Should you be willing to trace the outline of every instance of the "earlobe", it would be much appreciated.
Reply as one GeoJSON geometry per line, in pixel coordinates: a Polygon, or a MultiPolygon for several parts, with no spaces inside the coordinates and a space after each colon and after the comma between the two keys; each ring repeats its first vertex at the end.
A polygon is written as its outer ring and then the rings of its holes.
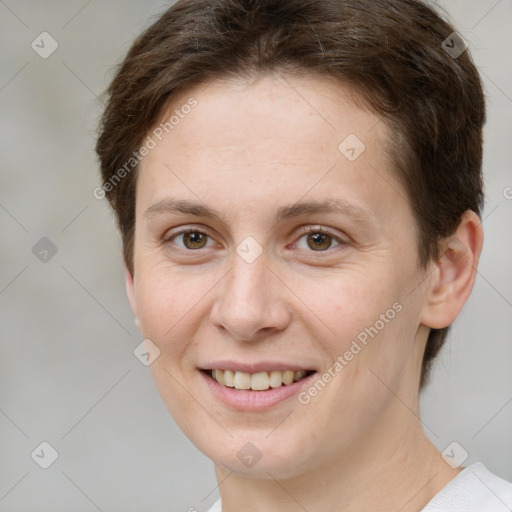
{"type": "Polygon", "coordinates": [[[455,233],[441,242],[441,255],[435,263],[435,268],[431,275],[427,299],[422,314],[421,322],[428,327],[436,329],[441,329],[450,325],[458,315],[472,290],[476,277],[478,263],[483,243],[483,231],[480,220],[476,213],[468,210],[463,216],[455,233]]]}

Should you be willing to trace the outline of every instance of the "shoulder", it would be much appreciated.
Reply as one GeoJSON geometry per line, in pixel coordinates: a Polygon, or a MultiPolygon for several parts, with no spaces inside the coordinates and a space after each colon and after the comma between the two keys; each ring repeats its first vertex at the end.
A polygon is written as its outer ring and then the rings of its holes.
{"type": "Polygon", "coordinates": [[[442,511],[451,512],[506,512],[512,509],[512,484],[489,471],[480,461],[465,468],[444,488],[433,498],[421,512],[438,512],[442,511]]]}
{"type": "MultiPolygon", "coordinates": [[[[463,469],[460,474],[436,495],[421,512],[509,512],[512,508],[512,484],[492,473],[482,464],[478,462],[463,469]]],[[[206,512],[222,512],[220,497],[206,512]]]]}

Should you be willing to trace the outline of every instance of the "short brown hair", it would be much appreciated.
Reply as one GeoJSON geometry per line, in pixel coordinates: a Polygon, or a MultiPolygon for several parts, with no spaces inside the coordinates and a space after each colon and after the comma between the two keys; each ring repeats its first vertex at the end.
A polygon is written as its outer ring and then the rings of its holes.
{"type": "MultiPolygon", "coordinates": [[[[122,237],[124,261],[133,275],[133,249],[137,166],[133,156],[169,102],[177,93],[216,78],[251,76],[261,72],[306,73],[334,78],[352,87],[368,107],[384,119],[394,135],[390,143],[398,177],[405,187],[418,226],[418,258],[421,266],[438,257],[438,241],[454,232],[465,210],[473,210],[480,216],[483,200],[481,165],[482,159],[482,128],[485,121],[485,104],[480,77],[467,50],[455,56],[447,50],[461,43],[453,28],[434,8],[419,0],[179,0],[137,38],[116,73],[106,93],[108,100],[101,120],[96,148],[100,161],[104,193],[114,210],[122,237]],[[125,165],[131,158],[133,162],[133,173],[125,165]]],[[[431,363],[443,344],[448,328],[430,331],[423,359],[421,387],[426,383],[431,363]]]]}

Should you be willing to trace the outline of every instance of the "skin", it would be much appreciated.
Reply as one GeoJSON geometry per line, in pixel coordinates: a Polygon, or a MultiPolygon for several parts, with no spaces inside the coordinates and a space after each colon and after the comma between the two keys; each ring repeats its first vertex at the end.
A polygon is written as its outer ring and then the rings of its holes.
{"type": "Polygon", "coordinates": [[[483,238],[481,225],[475,213],[467,211],[454,235],[442,242],[441,258],[422,270],[418,263],[415,224],[405,190],[396,177],[385,146],[392,135],[379,117],[352,102],[348,87],[320,77],[261,75],[250,81],[228,79],[198,86],[175,98],[168,114],[194,96],[198,104],[142,161],[137,183],[134,277],[126,270],[127,293],[141,333],[159,348],[160,355],[150,367],[156,386],[168,410],[189,439],[214,462],[224,511],[300,511],[419,510],[461,470],[448,467],[426,435],[419,418],[418,391],[422,356],[429,329],[445,327],[454,321],[472,289],[483,238]],[[204,383],[198,369],[207,359],[224,358],[240,361],[278,360],[324,372],[351,347],[352,340],[397,303],[403,307],[307,405],[293,398],[263,412],[239,412],[217,401],[204,383]],[[275,221],[277,209],[300,201],[342,200],[354,206],[350,211],[319,212],[275,221]],[[216,210],[221,219],[167,211],[145,216],[147,208],[169,197],[192,201],[216,210]],[[352,162],[337,149],[348,134],[356,134],[367,148],[352,162]],[[236,253],[237,246],[250,235],[264,250],[250,265],[236,253]],[[206,245],[197,249],[175,229],[193,227],[208,234],[206,245]],[[262,455],[251,468],[243,465],[236,453],[250,441],[262,455]],[[326,229],[334,238],[324,238],[321,251],[303,230],[309,227],[326,229]]]}

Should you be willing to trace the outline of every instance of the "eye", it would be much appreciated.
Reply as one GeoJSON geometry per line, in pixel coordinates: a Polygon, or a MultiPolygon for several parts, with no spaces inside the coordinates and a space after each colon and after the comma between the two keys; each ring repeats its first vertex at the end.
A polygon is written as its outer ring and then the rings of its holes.
{"type": "MultiPolygon", "coordinates": [[[[208,239],[210,238],[209,234],[195,228],[188,228],[173,232],[166,236],[164,242],[169,243],[173,242],[180,249],[185,251],[188,250],[195,250],[202,249],[208,246],[208,239]],[[181,241],[181,244],[176,242],[174,241],[181,241]]],[[[213,240],[210,240],[210,246],[214,244],[213,240]]]]}
{"type": "Polygon", "coordinates": [[[343,244],[343,241],[338,237],[319,227],[310,226],[306,231],[306,234],[302,236],[296,244],[297,247],[301,249],[311,249],[317,252],[324,252],[333,247],[339,246],[343,244]],[[302,239],[304,242],[301,246],[302,239]],[[337,245],[333,246],[333,243],[337,245]]]}
{"type": "MultiPolygon", "coordinates": [[[[163,241],[166,244],[174,245],[178,251],[194,251],[215,245],[210,235],[206,232],[196,228],[187,228],[173,231],[166,235],[163,241]]],[[[309,226],[307,229],[303,230],[303,234],[296,243],[295,246],[300,249],[308,249],[317,252],[325,252],[329,249],[346,244],[341,238],[318,226],[309,226]]]]}

